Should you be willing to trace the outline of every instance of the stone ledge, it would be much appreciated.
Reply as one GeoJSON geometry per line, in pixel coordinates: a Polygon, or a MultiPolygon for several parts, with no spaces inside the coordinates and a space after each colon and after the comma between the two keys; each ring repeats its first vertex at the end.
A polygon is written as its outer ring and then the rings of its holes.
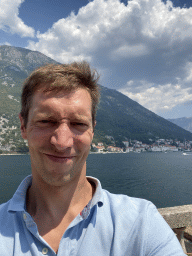
{"type": "Polygon", "coordinates": [[[190,226],[186,228],[184,233],[184,237],[188,240],[192,242],[192,226],[190,226]]]}
{"type": "Polygon", "coordinates": [[[184,206],[180,206],[163,208],[158,209],[158,210],[172,229],[175,228],[180,228],[190,226],[192,226],[192,205],[182,205],[184,206]]]}

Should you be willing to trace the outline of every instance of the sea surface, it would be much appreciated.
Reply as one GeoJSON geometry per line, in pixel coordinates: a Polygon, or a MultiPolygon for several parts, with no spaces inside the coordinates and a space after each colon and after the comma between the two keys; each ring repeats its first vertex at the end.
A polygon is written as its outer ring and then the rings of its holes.
{"type": "MultiPolygon", "coordinates": [[[[91,154],[89,155],[87,161],[87,175],[98,178],[101,182],[103,188],[106,189],[112,193],[125,194],[134,197],[144,198],[153,202],[158,208],[165,207],[170,207],[179,205],[192,204],[192,153],[172,152],[164,153],[158,152],[132,153],[91,154]]],[[[11,198],[23,178],[31,173],[30,160],[30,155],[0,155],[0,203],[5,202],[11,198]]]]}

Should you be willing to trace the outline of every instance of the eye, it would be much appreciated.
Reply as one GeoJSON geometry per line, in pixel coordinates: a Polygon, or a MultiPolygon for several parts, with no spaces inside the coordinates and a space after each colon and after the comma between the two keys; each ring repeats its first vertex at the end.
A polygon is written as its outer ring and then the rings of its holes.
{"type": "Polygon", "coordinates": [[[43,123],[47,123],[51,121],[47,120],[41,120],[40,122],[43,123]]]}
{"type": "Polygon", "coordinates": [[[44,120],[40,120],[37,122],[41,125],[55,125],[56,123],[57,122],[53,120],[43,119],[44,120]]]}
{"type": "Polygon", "coordinates": [[[71,124],[74,128],[81,129],[86,129],[88,125],[84,122],[78,122],[80,121],[76,122],[72,122],[71,124]]]}
{"type": "Polygon", "coordinates": [[[86,126],[86,124],[81,122],[75,122],[71,124],[73,125],[82,126],[86,126]]]}

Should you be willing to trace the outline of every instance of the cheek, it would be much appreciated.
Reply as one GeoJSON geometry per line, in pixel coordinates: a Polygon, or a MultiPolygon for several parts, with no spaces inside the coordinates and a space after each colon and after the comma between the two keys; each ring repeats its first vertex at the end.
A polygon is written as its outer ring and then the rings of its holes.
{"type": "Polygon", "coordinates": [[[39,147],[44,144],[49,142],[50,136],[51,135],[47,133],[42,131],[32,131],[34,132],[30,132],[28,136],[28,143],[30,148],[30,146],[33,147],[39,147]]]}
{"type": "Polygon", "coordinates": [[[85,134],[84,134],[80,136],[76,136],[75,138],[76,144],[77,144],[82,147],[89,148],[90,148],[90,147],[93,137],[92,133],[87,133],[85,134]]]}

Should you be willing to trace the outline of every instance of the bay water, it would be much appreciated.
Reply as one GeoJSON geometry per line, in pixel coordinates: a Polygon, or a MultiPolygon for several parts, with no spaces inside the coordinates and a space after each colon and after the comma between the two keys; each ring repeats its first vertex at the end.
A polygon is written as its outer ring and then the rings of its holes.
{"type": "MultiPolygon", "coordinates": [[[[153,202],[158,208],[165,207],[169,207],[188,204],[192,204],[192,153],[174,152],[163,153],[161,152],[154,152],[132,153],[91,154],[88,156],[87,163],[87,175],[98,178],[101,182],[103,188],[106,189],[112,193],[121,194],[125,194],[134,197],[144,198],[153,202]]],[[[30,155],[0,155],[0,204],[10,199],[19,185],[23,178],[31,173],[30,160],[30,155]]]]}

